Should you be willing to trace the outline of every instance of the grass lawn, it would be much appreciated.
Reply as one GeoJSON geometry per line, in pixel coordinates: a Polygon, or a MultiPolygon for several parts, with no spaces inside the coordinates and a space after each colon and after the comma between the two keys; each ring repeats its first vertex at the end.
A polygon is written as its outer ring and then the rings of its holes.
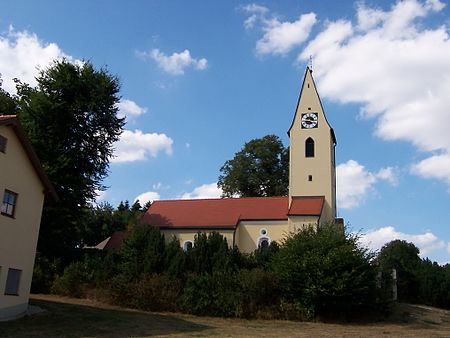
{"type": "Polygon", "coordinates": [[[450,311],[442,310],[420,306],[400,305],[389,322],[364,324],[336,324],[304,322],[227,319],[220,318],[200,317],[180,314],[166,313],[155,313],[125,309],[88,300],[75,299],[46,295],[34,295],[29,303],[41,307],[45,312],[13,321],[0,323],[0,337],[125,337],[184,336],[207,337],[211,336],[222,337],[252,336],[279,337],[450,337],[450,311]]]}

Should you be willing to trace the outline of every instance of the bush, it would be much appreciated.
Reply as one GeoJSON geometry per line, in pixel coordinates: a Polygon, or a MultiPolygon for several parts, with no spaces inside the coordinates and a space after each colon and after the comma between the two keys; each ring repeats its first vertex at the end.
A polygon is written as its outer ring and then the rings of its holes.
{"type": "Polygon", "coordinates": [[[263,318],[267,319],[278,318],[280,317],[280,287],[279,278],[271,272],[258,268],[251,270],[240,270],[238,276],[237,275],[241,296],[240,300],[242,312],[241,316],[248,318],[263,318]]]}
{"type": "Polygon", "coordinates": [[[125,238],[123,245],[120,251],[121,260],[120,271],[133,278],[138,278],[142,274],[150,274],[162,272],[164,267],[165,253],[165,248],[166,248],[164,235],[157,228],[144,224],[143,224],[135,227],[131,235],[125,238]]]}
{"type": "Polygon", "coordinates": [[[59,276],[55,279],[51,288],[51,292],[62,295],[74,297],[80,297],[84,296],[88,280],[88,273],[85,266],[84,262],[75,262],[66,267],[62,276],[59,276]]]}
{"type": "Polygon", "coordinates": [[[240,317],[242,313],[241,306],[241,294],[238,285],[236,276],[225,273],[218,272],[211,275],[206,273],[200,274],[194,274],[189,277],[183,294],[180,300],[180,308],[186,312],[193,314],[200,315],[235,317],[240,317]]]}
{"type": "Polygon", "coordinates": [[[373,305],[376,300],[375,270],[370,264],[373,254],[360,247],[357,237],[336,230],[335,226],[325,226],[317,230],[311,229],[306,229],[290,236],[285,240],[279,251],[275,256],[271,265],[272,269],[280,279],[282,284],[283,295],[288,303],[298,304],[299,308],[309,319],[319,315],[347,315],[373,305]]]}
{"type": "Polygon", "coordinates": [[[51,261],[47,258],[37,253],[33,271],[33,275],[32,279],[31,290],[32,293],[49,293],[51,289],[53,283],[57,275],[59,269],[60,263],[58,260],[51,261]]]}

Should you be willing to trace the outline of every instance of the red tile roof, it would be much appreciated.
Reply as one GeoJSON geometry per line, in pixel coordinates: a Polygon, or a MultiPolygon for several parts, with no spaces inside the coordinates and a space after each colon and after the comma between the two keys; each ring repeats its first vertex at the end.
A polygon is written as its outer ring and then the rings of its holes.
{"type": "Polygon", "coordinates": [[[124,239],[125,238],[130,234],[130,232],[126,230],[121,230],[123,231],[115,231],[111,236],[105,245],[100,249],[116,249],[121,247],[124,239]]]}
{"type": "Polygon", "coordinates": [[[294,197],[289,210],[289,215],[294,216],[308,216],[321,215],[324,202],[324,196],[315,196],[309,197],[297,196],[299,197],[294,197]]]}
{"type": "Polygon", "coordinates": [[[235,229],[240,221],[285,220],[287,220],[288,215],[299,215],[320,216],[324,200],[323,197],[310,197],[294,198],[290,210],[288,210],[288,197],[255,197],[253,198],[198,199],[190,200],[173,200],[155,201],[150,207],[142,219],[142,222],[162,228],[200,228],[223,229],[235,229]]]}

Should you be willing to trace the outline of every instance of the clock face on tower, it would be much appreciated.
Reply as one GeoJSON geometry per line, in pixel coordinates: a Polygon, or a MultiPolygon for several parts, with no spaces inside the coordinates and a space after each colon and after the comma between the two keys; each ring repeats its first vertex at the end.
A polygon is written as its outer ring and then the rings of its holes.
{"type": "Polygon", "coordinates": [[[301,125],[303,129],[306,129],[317,128],[318,124],[318,118],[317,113],[303,113],[301,119],[301,125]]]}

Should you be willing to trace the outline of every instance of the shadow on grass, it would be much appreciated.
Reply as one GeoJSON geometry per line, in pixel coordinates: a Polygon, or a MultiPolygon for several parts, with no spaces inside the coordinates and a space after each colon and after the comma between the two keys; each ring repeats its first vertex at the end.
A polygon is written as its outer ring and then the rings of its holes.
{"type": "Polygon", "coordinates": [[[9,322],[0,322],[0,336],[5,337],[83,337],[88,336],[93,337],[124,337],[137,336],[146,337],[199,332],[211,328],[205,325],[201,325],[170,315],[134,311],[111,309],[105,309],[84,305],[69,304],[43,300],[32,300],[30,304],[38,306],[47,311],[46,312],[9,322]]]}

